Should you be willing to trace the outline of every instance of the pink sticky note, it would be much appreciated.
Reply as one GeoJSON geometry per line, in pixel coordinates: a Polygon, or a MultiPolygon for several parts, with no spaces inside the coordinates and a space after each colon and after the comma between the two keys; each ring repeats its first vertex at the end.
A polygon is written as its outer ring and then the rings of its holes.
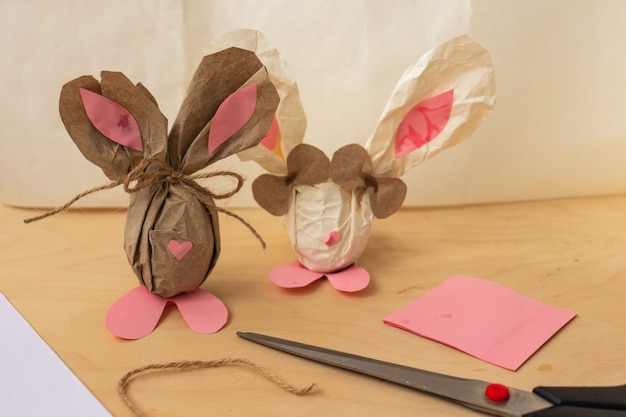
{"type": "Polygon", "coordinates": [[[470,277],[454,276],[411,303],[384,318],[385,323],[443,343],[483,360],[510,370],[516,370],[535,352],[562,327],[575,317],[576,313],[547,305],[494,283],[470,277]]]}

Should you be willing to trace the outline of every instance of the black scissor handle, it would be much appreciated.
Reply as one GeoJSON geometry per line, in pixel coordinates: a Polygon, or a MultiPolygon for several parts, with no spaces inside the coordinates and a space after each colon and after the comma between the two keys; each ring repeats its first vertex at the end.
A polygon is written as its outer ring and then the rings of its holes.
{"type": "Polygon", "coordinates": [[[590,408],[573,406],[556,406],[547,409],[527,414],[522,417],[626,417],[626,410],[590,408]]]}
{"type": "Polygon", "coordinates": [[[598,408],[626,410],[626,384],[621,386],[603,387],[537,387],[532,391],[536,394],[556,405],[566,405],[582,407],[598,408]]]}
{"type": "Polygon", "coordinates": [[[555,406],[551,408],[526,415],[526,417],[626,417],[626,385],[606,387],[536,387],[533,392],[554,404],[555,406]]]}

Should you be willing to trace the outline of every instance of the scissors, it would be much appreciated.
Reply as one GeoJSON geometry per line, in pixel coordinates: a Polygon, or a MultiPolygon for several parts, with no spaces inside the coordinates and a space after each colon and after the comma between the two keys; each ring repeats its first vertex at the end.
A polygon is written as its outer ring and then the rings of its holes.
{"type": "Polygon", "coordinates": [[[509,417],[626,417],[626,385],[602,387],[537,387],[531,392],[484,381],[462,378],[409,367],[355,355],[255,333],[237,332],[240,337],[290,354],[374,377],[438,396],[490,415],[509,417]]]}

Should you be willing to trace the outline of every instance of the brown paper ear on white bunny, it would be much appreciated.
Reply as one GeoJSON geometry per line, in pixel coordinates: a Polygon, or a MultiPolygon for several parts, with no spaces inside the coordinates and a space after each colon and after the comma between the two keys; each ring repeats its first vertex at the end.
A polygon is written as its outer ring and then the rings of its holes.
{"type": "Polygon", "coordinates": [[[306,128],[306,116],[300,100],[298,86],[285,61],[277,50],[265,37],[261,32],[247,29],[242,29],[224,33],[211,42],[208,48],[208,53],[220,50],[227,46],[233,46],[255,52],[267,70],[280,98],[280,102],[271,126],[267,134],[260,144],[237,154],[242,161],[253,160],[269,173],[276,175],[287,175],[286,158],[293,148],[303,141],[306,128]]]}
{"type": "Polygon", "coordinates": [[[233,47],[204,57],[194,74],[179,113],[172,127],[168,141],[170,162],[173,168],[188,174],[195,172],[218,160],[246,149],[259,143],[267,133],[279,99],[266,71],[262,64],[253,52],[233,47]]]}
{"type": "Polygon", "coordinates": [[[269,174],[262,174],[252,182],[252,189],[253,195],[258,204],[272,215],[279,216],[286,214],[290,206],[293,187],[300,185],[313,185],[321,183],[328,179],[330,162],[327,156],[320,150],[311,145],[305,144],[298,144],[287,157],[287,172],[285,176],[269,174]]]}
{"type": "Polygon", "coordinates": [[[455,145],[470,137],[482,121],[488,116],[495,104],[495,82],[492,63],[487,51],[467,36],[462,36],[450,40],[423,55],[416,63],[407,69],[399,81],[383,112],[376,129],[365,146],[371,156],[376,176],[400,177],[404,172],[448,147],[455,145]]]}
{"type": "Polygon", "coordinates": [[[165,158],[167,121],[158,108],[154,99],[142,85],[134,85],[121,73],[104,71],[101,75],[101,82],[90,76],[83,76],[67,83],[62,88],[59,104],[61,118],[70,136],[86,159],[103,169],[106,176],[113,180],[123,179],[132,168],[138,164],[144,156],[158,158],[165,158]]]}

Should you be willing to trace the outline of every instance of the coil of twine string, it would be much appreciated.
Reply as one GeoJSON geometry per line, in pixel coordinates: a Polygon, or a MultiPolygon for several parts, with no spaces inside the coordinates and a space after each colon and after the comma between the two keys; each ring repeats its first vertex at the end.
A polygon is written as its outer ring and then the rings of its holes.
{"type": "Polygon", "coordinates": [[[133,193],[156,185],[169,184],[179,185],[206,206],[208,210],[214,210],[223,213],[236,219],[249,229],[265,249],[266,245],[259,233],[244,219],[231,211],[217,206],[213,203],[213,199],[226,199],[237,193],[243,186],[244,178],[235,172],[227,171],[220,171],[189,175],[179,171],[175,171],[170,165],[163,161],[155,158],[144,158],[138,165],[129,172],[125,178],[107,184],[92,188],[78,194],[61,206],[38,216],[25,219],[24,223],[28,223],[41,220],[66,210],[79,200],[86,196],[96,192],[114,188],[122,185],[127,193],[133,193]],[[237,181],[235,186],[232,190],[222,193],[216,193],[200,185],[196,180],[220,176],[233,178],[237,181]]]}
{"type": "Polygon", "coordinates": [[[211,361],[184,361],[156,364],[152,364],[140,367],[126,373],[120,380],[118,384],[118,393],[130,410],[138,417],[142,417],[142,413],[131,399],[128,391],[128,387],[132,379],[140,374],[153,370],[180,370],[178,371],[216,368],[226,366],[244,366],[254,369],[267,379],[285,391],[295,395],[305,395],[315,391],[316,383],[303,388],[297,388],[287,383],[271,372],[264,368],[257,365],[249,360],[238,358],[224,358],[211,361]]]}

